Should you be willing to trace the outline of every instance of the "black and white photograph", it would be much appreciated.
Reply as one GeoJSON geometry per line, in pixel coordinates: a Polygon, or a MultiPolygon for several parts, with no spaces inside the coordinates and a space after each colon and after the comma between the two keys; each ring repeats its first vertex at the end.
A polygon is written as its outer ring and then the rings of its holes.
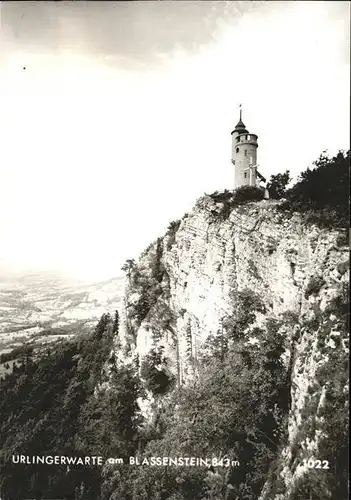
{"type": "Polygon", "coordinates": [[[345,500],[349,498],[349,417],[350,1],[226,1],[222,0],[26,1],[0,1],[0,500],[345,500]]]}

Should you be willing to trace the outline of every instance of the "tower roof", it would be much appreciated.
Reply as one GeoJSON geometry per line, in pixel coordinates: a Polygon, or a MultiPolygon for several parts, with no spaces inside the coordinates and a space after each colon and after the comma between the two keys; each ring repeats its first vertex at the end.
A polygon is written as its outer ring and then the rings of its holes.
{"type": "Polygon", "coordinates": [[[240,115],[239,120],[235,128],[231,133],[232,135],[234,132],[241,133],[248,133],[248,131],[245,126],[242,120],[242,113],[241,104],[240,106],[240,115]]]}
{"type": "Polygon", "coordinates": [[[241,119],[242,118],[240,118],[234,130],[237,131],[244,132],[248,133],[248,132],[244,124],[241,119]]]}

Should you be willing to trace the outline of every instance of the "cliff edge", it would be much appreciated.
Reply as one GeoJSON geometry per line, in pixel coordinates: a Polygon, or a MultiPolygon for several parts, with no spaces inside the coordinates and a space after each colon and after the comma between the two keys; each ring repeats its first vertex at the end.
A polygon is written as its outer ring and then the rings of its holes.
{"type": "MultiPolygon", "coordinates": [[[[333,409],[336,403],[342,407],[347,404],[348,383],[347,370],[348,342],[345,305],[348,294],[349,266],[349,251],[341,230],[320,227],[306,222],[301,214],[281,210],[279,201],[266,200],[236,205],[229,196],[206,195],[198,200],[192,212],[170,225],[164,237],[159,238],[146,249],[137,261],[126,261],[125,270],[127,275],[119,335],[115,342],[114,358],[120,363],[138,366],[142,377],[143,361],[158,355],[158,371],[173,387],[191,384],[200,376],[199,366],[204,356],[220,345],[224,349],[239,340],[259,351],[268,322],[274,322],[276,335],[283,339],[280,356],[285,368],[287,390],[289,394],[284,424],[286,428],[285,440],[277,443],[276,454],[260,496],[260,500],[299,499],[309,498],[306,477],[310,488],[312,483],[323,489],[323,495],[317,498],[334,498],[318,474],[330,475],[341,474],[328,446],[334,438],[333,409]]],[[[165,397],[161,390],[155,393],[146,385],[146,396],[139,402],[144,414],[151,422],[165,397]]]]}

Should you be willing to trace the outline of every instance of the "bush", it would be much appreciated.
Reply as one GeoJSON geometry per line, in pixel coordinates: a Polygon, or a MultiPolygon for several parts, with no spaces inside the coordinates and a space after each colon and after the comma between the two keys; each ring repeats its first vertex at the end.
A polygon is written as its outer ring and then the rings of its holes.
{"type": "MultiPolygon", "coordinates": [[[[311,208],[302,210],[303,211],[306,222],[322,227],[328,227],[343,228],[345,227],[345,223],[348,219],[348,211],[327,206],[319,209],[315,208],[311,208]]],[[[293,210],[300,211],[300,208],[292,204],[291,207],[293,210]]],[[[343,237],[344,245],[347,244],[348,234],[347,231],[347,235],[343,237]]]]}
{"type": "MultiPolygon", "coordinates": [[[[219,213],[219,216],[224,220],[228,219],[233,208],[251,201],[261,201],[264,197],[264,189],[252,186],[242,186],[234,191],[234,193],[227,190],[220,192],[217,191],[208,196],[217,203],[221,203],[222,207],[219,213]]],[[[214,211],[215,214],[218,215],[217,211],[214,211]]]]}
{"type": "Polygon", "coordinates": [[[246,202],[253,201],[259,201],[263,199],[264,197],[264,190],[261,188],[256,187],[252,186],[242,186],[235,190],[234,195],[234,203],[237,204],[242,204],[246,202]]]}
{"type": "Polygon", "coordinates": [[[315,277],[311,277],[311,278],[307,285],[305,292],[305,297],[306,299],[313,294],[317,294],[325,283],[325,280],[322,278],[324,277],[316,276],[315,277]]]}
{"type": "Polygon", "coordinates": [[[231,200],[233,196],[233,193],[226,189],[227,190],[221,191],[223,192],[216,191],[213,193],[209,195],[216,203],[219,202],[220,204],[220,202],[224,203],[231,200]]]}
{"type": "Polygon", "coordinates": [[[320,471],[317,471],[314,470],[309,472],[300,478],[295,488],[291,497],[291,500],[299,500],[313,498],[318,498],[318,500],[329,500],[332,498],[328,490],[326,478],[329,474],[325,474],[325,470],[321,476],[320,471]]]}

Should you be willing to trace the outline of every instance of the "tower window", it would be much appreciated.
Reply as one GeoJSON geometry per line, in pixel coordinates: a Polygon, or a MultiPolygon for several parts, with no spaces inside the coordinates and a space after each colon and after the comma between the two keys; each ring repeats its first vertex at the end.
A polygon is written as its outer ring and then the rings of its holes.
{"type": "Polygon", "coordinates": [[[244,173],[244,177],[246,180],[247,176],[247,172],[244,173]]]}
{"type": "Polygon", "coordinates": [[[237,146],[236,151],[236,153],[239,153],[239,148],[237,146]]]}
{"type": "Polygon", "coordinates": [[[247,150],[244,150],[244,155],[247,156],[247,150]]]}

